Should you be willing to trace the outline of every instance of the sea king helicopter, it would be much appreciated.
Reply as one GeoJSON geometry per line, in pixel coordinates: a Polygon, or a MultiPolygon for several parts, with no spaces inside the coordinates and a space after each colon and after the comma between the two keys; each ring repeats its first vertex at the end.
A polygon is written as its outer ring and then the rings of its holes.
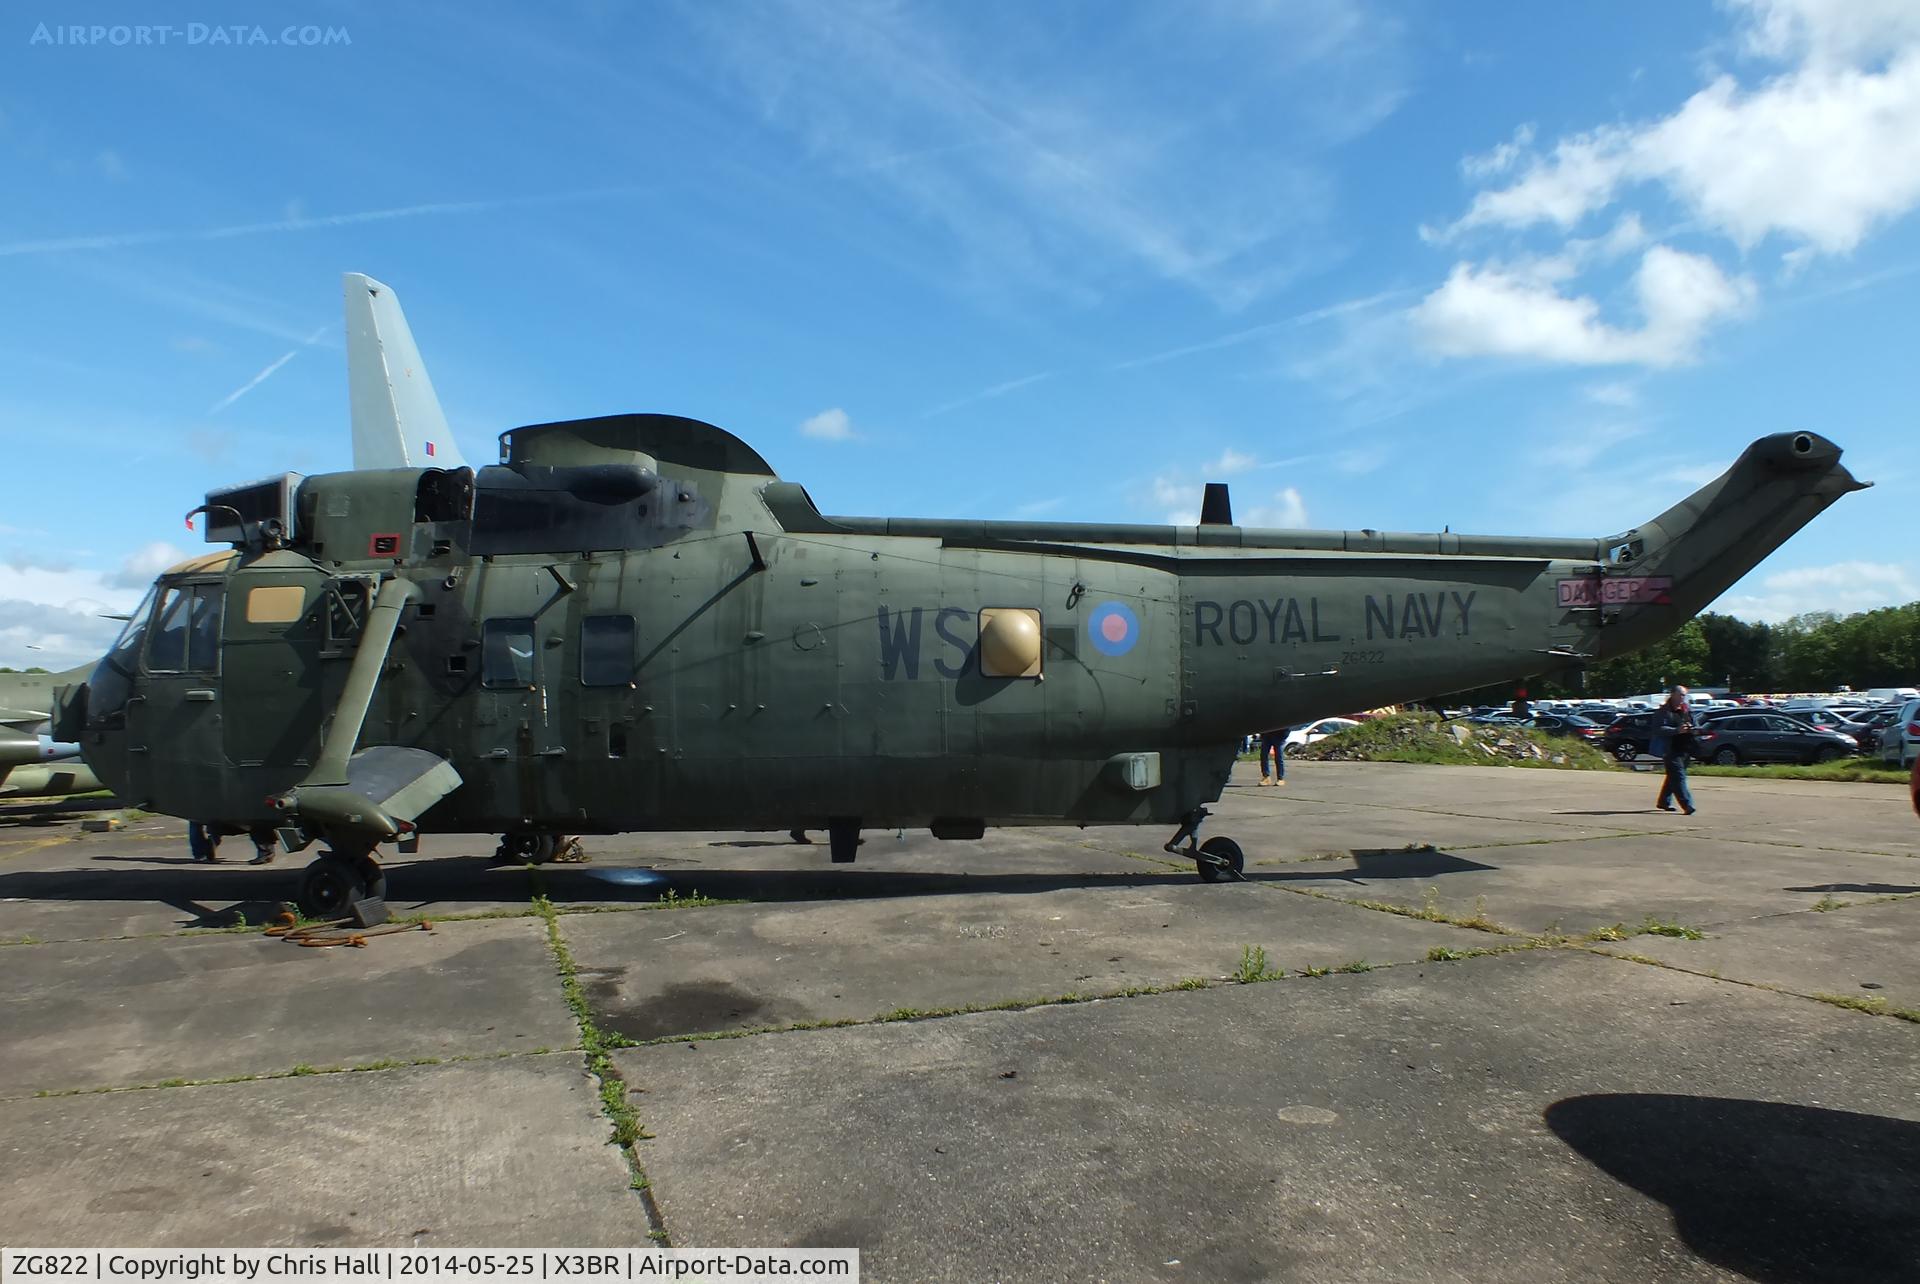
{"type": "Polygon", "coordinates": [[[1824,436],[1796,431],[1759,438],[1719,477],[1651,520],[1615,535],[1582,539],[1246,528],[1233,524],[1225,486],[1211,486],[1195,527],[831,516],[726,429],[669,414],[631,414],[516,427],[500,435],[500,462],[470,468],[454,444],[392,290],[362,275],[345,278],[355,470],[214,489],[195,512],[217,550],[163,573],[89,680],[67,691],[56,730],[121,797],[142,808],[323,852],[302,874],[298,902],[309,915],[384,915],[381,845],[411,846],[422,833],[503,834],[529,854],[565,835],[644,831],[825,829],[832,861],[854,860],[863,828],[924,828],[940,839],[978,839],[989,825],[1173,825],[1166,850],[1190,858],[1206,881],[1239,877],[1245,857],[1231,837],[1198,835],[1226,783],[1244,731],[1577,667],[1645,646],[1678,628],[1857,482],[1824,436]]]}

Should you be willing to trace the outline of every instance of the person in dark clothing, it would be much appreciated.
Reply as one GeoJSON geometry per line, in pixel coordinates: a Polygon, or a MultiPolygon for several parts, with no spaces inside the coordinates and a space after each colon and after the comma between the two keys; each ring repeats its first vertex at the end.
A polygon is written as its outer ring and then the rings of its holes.
{"type": "Polygon", "coordinates": [[[1659,810],[1671,811],[1676,800],[1684,814],[1691,815],[1696,811],[1687,779],[1687,764],[1694,742],[1694,725],[1687,701],[1687,687],[1674,686],[1655,723],[1657,749],[1666,768],[1656,805],[1659,810]]]}
{"type": "Polygon", "coordinates": [[[1285,782],[1284,745],[1291,728],[1283,727],[1261,733],[1260,742],[1260,785],[1282,786],[1285,782]],[[1269,778],[1269,754],[1273,763],[1271,780],[1269,778]]]}

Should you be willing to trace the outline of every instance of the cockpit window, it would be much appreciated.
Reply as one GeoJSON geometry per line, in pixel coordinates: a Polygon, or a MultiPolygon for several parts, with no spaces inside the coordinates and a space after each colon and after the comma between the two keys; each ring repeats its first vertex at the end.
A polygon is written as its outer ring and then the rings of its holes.
{"type": "Polygon", "coordinates": [[[179,585],[166,590],[154,619],[154,627],[147,654],[148,671],[212,673],[218,668],[218,645],[223,588],[220,584],[179,585]]]}
{"type": "Polygon", "coordinates": [[[88,721],[104,719],[121,711],[131,693],[132,676],[138,664],[141,646],[146,636],[156,590],[151,588],[128,618],[118,637],[97,666],[88,683],[88,721]]]}

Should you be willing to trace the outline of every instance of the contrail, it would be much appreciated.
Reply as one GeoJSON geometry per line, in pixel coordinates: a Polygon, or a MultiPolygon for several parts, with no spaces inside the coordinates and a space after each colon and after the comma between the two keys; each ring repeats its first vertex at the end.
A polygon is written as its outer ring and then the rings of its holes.
{"type": "MultiPolygon", "coordinates": [[[[265,367],[249,380],[212,406],[207,413],[211,415],[219,413],[265,381],[299,354],[300,347],[288,351],[265,367]]],[[[328,327],[323,325],[317,329],[303,341],[303,346],[311,346],[325,333],[328,327]]]]}
{"type": "Polygon", "coordinates": [[[386,209],[275,220],[205,229],[145,231],[23,241],[0,245],[0,257],[47,253],[105,250],[184,241],[208,241],[271,233],[321,229],[428,215],[475,213],[520,206],[559,203],[645,194],[658,189],[630,186],[473,201],[428,203],[386,209]]]}
{"type": "Polygon", "coordinates": [[[997,384],[980,391],[934,407],[922,413],[920,418],[925,419],[941,415],[962,407],[1001,396],[1051,377],[1053,372],[1049,371],[1031,375],[997,384]]]}
{"type": "Polygon", "coordinates": [[[1117,371],[1144,367],[1200,353],[1239,345],[1281,329],[1311,324],[1346,314],[1367,309],[1416,292],[1411,290],[1393,290],[1336,304],[1257,325],[1208,340],[1117,363],[1110,368],[1117,371]]]}

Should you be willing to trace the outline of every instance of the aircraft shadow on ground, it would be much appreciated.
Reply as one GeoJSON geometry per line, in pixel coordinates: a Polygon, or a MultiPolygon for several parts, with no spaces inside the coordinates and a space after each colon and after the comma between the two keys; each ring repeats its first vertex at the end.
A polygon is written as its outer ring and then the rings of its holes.
{"type": "Polygon", "coordinates": [[[1668,1205],[1683,1241],[1701,1258],[1765,1284],[1836,1284],[1913,1278],[1920,1255],[1920,1122],[1783,1103],[1660,1094],[1605,1094],[1564,1099],[1544,1111],[1545,1122],[1569,1146],[1614,1178],[1668,1205]]]}
{"type": "MultiPolygon", "coordinates": [[[[428,905],[495,904],[523,901],[540,891],[559,904],[646,904],[674,896],[769,902],[833,900],[987,893],[1033,894],[1066,889],[1122,889],[1195,884],[1191,871],[1148,865],[1125,871],[966,871],[886,869],[881,854],[865,866],[833,867],[820,849],[821,867],[771,870],[683,867],[660,870],[616,864],[551,864],[531,873],[522,865],[498,865],[481,856],[387,862],[388,903],[401,912],[428,905]]],[[[261,923],[296,893],[303,856],[284,856],[268,870],[238,863],[207,865],[178,858],[102,854],[92,858],[100,867],[75,870],[23,870],[0,873],[0,898],[47,901],[150,901],[175,907],[191,918],[183,927],[231,926],[242,913],[249,923],[261,923]]],[[[1289,870],[1249,869],[1247,883],[1272,884],[1418,879],[1496,868],[1435,849],[1354,850],[1351,869],[1332,862],[1311,862],[1289,870]]]]}

